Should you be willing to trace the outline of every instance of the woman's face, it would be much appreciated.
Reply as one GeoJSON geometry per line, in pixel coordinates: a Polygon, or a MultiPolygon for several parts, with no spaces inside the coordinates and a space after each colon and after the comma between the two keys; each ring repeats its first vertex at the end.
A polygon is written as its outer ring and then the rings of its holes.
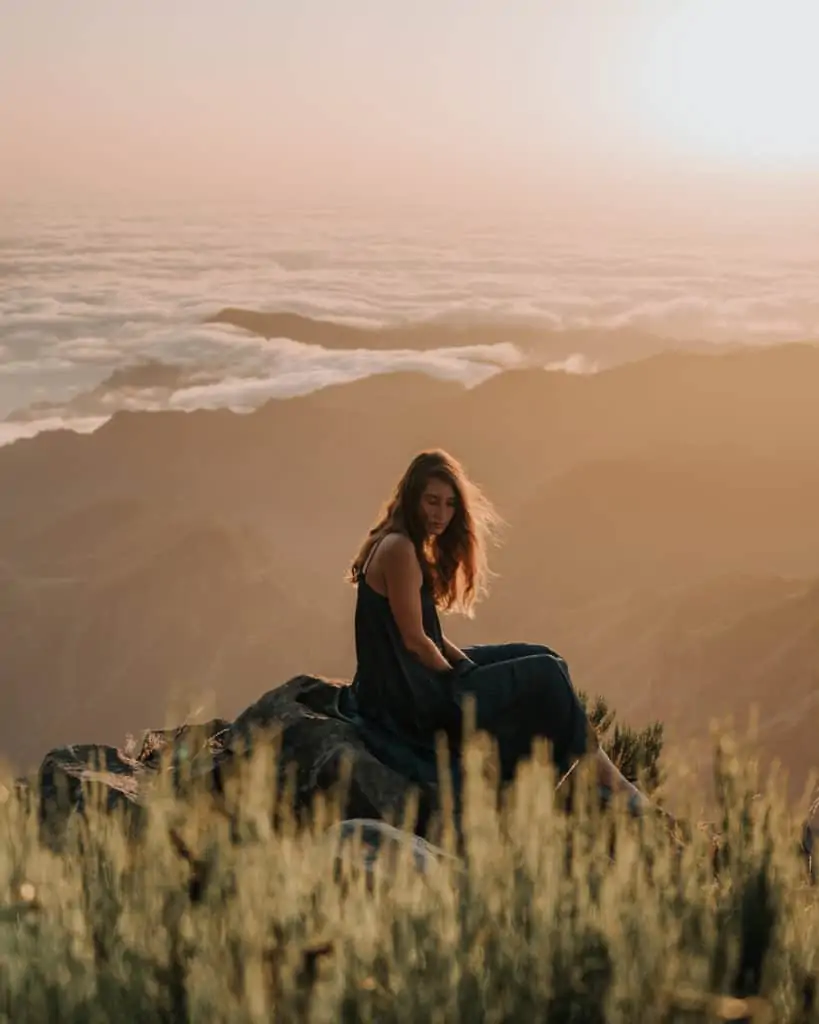
{"type": "Polygon", "coordinates": [[[431,476],[426,484],[420,500],[420,511],[426,532],[429,537],[437,537],[443,534],[451,522],[457,508],[457,495],[452,485],[445,481],[431,476]]]}

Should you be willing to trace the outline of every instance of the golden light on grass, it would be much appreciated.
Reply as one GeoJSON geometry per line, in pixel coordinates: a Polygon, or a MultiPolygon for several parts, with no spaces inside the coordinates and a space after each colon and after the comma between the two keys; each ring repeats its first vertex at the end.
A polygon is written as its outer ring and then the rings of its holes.
{"type": "Polygon", "coordinates": [[[36,893],[35,887],[30,882],[25,882],[21,884],[19,892],[21,899],[26,902],[31,902],[35,899],[36,893]]]}
{"type": "Polygon", "coordinates": [[[819,907],[794,843],[795,829],[777,782],[764,786],[726,743],[717,762],[731,775],[720,789],[723,862],[716,875],[707,837],[696,835],[683,851],[669,843],[662,826],[618,816],[605,825],[592,805],[568,819],[554,804],[552,771],[542,751],[522,770],[517,785],[498,806],[494,799],[484,739],[476,736],[467,751],[463,849],[457,863],[446,857],[422,875],[407,851],[380,859],[371,873],[365,870],[362,847],[352,842],[338,861],[338,836],[331,828],[335,801],[322,801],[322,824],[298,830],[291,820],[271,828],[275,791],[266,754],[237,783],[218,813],[205,795],[183,805],[175,802],[165,775],[149,798],[141,841],[126,840],[117,819],[93,813],[69,823],[61,849],[53,851],[38,843],[36,813],[13,797],[0,810],[0,908],[0,999],[14,1020],[87,1019],[362,1021],[593,1020],[603,1022],[751,1020],[804,1021],[805,982],[817,971],[819,907]],[[186,847],[203,872],[204,888],[195,899],[188,894],[192,862],[181,858],[171,835],[184,826],[186,847]]]}

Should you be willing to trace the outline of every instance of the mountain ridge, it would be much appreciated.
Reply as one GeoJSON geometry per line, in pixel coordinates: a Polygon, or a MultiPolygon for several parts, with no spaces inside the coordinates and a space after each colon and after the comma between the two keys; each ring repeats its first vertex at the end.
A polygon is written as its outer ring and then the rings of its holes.
{"type": "MultiPolygon", "coordinates": [[[[507,521],[500,548],[489,553],[498,578],[474,621],[446,621],[456,643],[540,640],[566,654],[580,688],[600,691],[632,720],[668,716],[671,740],[707,732],[707,711],[685,671],[707,680],[742,717],[749,699],[779,688],[794,706],[810,709],[816,683],[810,670],[812,597],[790,604],[786,593],[819,577],[819,410],[813,397],[819,378],[819,349],[796,347],[717,356],[664,356],[587,376],[517,369],[471,389],[418,375],[371,378],[298,398],[270,401],[255,412],[122,413],[91,435],[44,435],[0,449],[0,564],[3,568],[0,750],[25,761],[60,743],[89,715],[101,733],[117,738],[164,714],[167,696],[179,685],[213,690],[227,716],[273,681],[306,671],[345,678],[353,671],[352,590],[342,578],[353,554],[407,460],[422,446],[444,446],[461,458],[507,521]],[[771,619],[773,662],[746,663],[754,613],[771,619]],[[751,586],[722,582],[744,575],[761,581],[751,586]],[[688,630],[704,618],[717,632],[688,630]]],[[[768,755],[783,751],[796,778],[813,764],[804,726],[784,720],[768,733],[768,755]]]]}

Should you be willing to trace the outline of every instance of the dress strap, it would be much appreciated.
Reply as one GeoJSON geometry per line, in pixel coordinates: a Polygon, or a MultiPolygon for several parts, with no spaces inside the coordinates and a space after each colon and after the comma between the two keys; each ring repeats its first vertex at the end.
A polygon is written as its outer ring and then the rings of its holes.
{"type": "Polygon", "coordinates": [[[360,573],[361,579],[365,576],[373,557],[384,538],[387,534],[382,534],[382,536],[377,539],[370,550],[362,566],[360,573]]]}

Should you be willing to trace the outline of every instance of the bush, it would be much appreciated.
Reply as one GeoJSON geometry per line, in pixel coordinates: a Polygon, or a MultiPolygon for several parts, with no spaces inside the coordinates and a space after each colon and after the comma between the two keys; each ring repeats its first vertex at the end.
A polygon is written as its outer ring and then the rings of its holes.
{"type": "Polygon", "coordinates": [[[629,781],[641,784],[647,793],[651,793],[658,788],[663,778],[660,763],[664,742],[664,731],[662,723],[656,721],[638,732],[616,722],[616,713],[611,710],[605,698],[598,695],[590,706],[588,695],[580,692],[578,696],[599,736],[604,750],[629,781]]]}
{"type": "Polygon", "coordinates": [[[718,760],[724,857],[717,875],[710,843],[700,832],[680,851],[658,823],[609,813],[614,844],[593,800],[569,817],[555,809],[553,771],[540,749],[499,805],[487,780],[485,736],[470,740],[465,755],[464,858],[444,857],[420,875],[408,856],[382,857],[369,875],[354,844],[341,855],[325,829],[335,816],[333,800],[317,803],[311,826],[299,829],[287,814],[273,814],[287,803],[276,791],[273,768],[261,750],[227,786],[223,806],[201,798],[178,804],[162,775],[150,795],[140,839],[127,839],[122,820],[93,812],[72,820],[60,855],[40,844],[36,822],[8,785],[0,809],[0,1018],[19,1024],[109,1022],[365,1022],[621,1022],[627,1024],[735,1019],[759,1010],[781,1024],[819,1020],[812,993],[819,954],[819,905],[796,852],[795,829],[774,779],[756,800],[759,787],[726,742],[718,760]]]}

